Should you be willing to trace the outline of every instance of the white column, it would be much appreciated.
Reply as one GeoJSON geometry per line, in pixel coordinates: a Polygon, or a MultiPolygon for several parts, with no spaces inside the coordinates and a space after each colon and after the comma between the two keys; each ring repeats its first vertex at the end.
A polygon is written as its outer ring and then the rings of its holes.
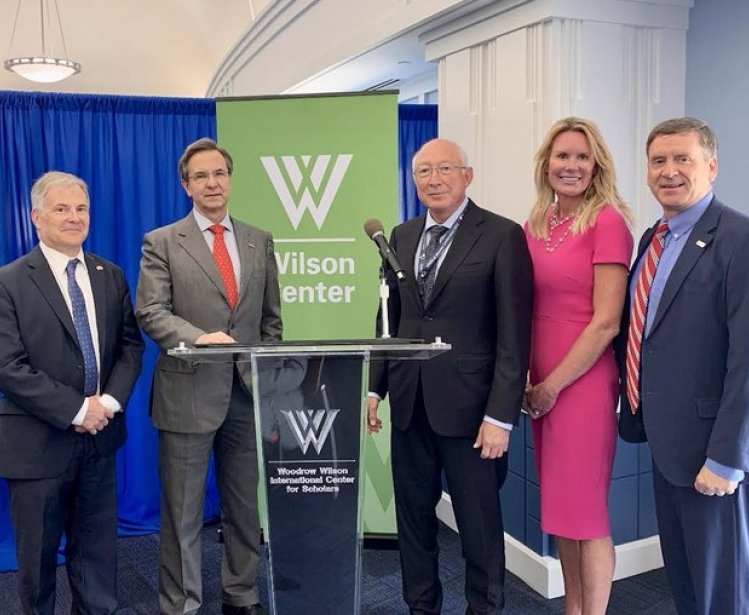
{"type": "Polygon", "coordinates": [[[651,127],[664,118],[683,115],[688,17],[693,0],[546,0],[507,0],[490,3],[476,1],[477,9],[472,15],[423,33],[421,40],[426,44],[426,58],[439,61],[440,134],[464,145],[477,174],[471,191],[478,204],[523,222],[533,201],[532,156],[552,121],[568,115],[579,115],[596,121],[614,155],[621,193],[636,212],[639,230],[649,226],[658,211],[644,183],[645,166],[644,143],[651,127]]]}

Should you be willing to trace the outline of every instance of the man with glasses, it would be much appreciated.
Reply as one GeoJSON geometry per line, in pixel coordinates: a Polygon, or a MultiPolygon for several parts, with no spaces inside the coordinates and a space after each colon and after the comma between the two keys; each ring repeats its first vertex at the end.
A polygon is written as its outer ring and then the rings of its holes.
{"type": "Polygon", "coordinates": [[[532,266],[523,230],[518,224],[478,207],[465,195],[474,175],[461,148],[451,141],[436,139],[425,144],[413,158],[413,172],[418,194],[428,213],[395,228],[390,241],[406,271],[406,279],[399,284],[391,271],[389,278],[391,326],[397,337],[433,340],[440,335],[453,349],[428,361],[372,362],[368,430],[378,432],[381,424],[377,416],[378,400],[390,393],[392,432],[392,464],[404,598],[411,613],[441,613],[442,593],[438,573],[437,521],[435,508],[441,496],[444,470],[466,561],[465,593],[470,613],[500,614],[504,603],[504,544],[499,492],[506,475],[510,431],[518,418],[528,370],[532,297],[532,266]]]}
{"type": "Polygon", "coordinates": [[[201,139],[187,147],[178,164],[181,183],[193,203],[193,210],[183,219],[148,233],[144,239],[135,313],[142,330],[162,349],[154,374],[151,414],[159,433],[159,461],[162,490],[161,519],[160,613],[174,615],[197,612],[202,602],[200,530],[202,526],[206,477],[211,450],[214,454],[221,508],[221,524],[225,547],[221,567],[223,614],[254,615],[261,613],[256,580],[260,536],[256,495],[258,474],[249,364],[222,363],[194,364],[165,354],[178,345],[245,343],[280,340],[282,331],[279,290],[272,238],[268,233],[232,218],[228,213],[233,162],[229,153],[210,139],[201,139]]]}

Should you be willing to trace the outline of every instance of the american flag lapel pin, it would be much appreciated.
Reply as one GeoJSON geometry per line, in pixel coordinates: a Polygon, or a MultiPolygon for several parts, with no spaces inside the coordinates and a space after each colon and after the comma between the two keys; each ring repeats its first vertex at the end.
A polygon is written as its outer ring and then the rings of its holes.
{"type": "Polygon", "coordinates": [[[95,267],[97,271],[103,271],[104,269],[105,268],[101,265],[96,265],[96,267],[95,267]]]}
{"type": "Polygon", "coordinates": [[[695,242],[697,247],[702,248],[703,248],[707,245],[706,244],[705,242],[701,240],[698,240],[695,242]]]}

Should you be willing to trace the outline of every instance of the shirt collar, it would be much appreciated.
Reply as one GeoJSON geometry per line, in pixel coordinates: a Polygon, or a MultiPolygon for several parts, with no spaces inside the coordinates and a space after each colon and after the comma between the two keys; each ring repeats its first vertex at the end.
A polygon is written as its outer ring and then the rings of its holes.
{"type": "Polygon", "coordinates": [[[443,223],[439,223],[433,219],[430,212],[427,213],[426,219],[425,230],[426,230],[435,225],[440,225],[448,229],[452,228],[464,211],[467,206],[469,200],[467,196],[462,203],[452,215],[443,223]]]}
{"type": "Polygon", "coordinates": [[[713,198],[713,194],[710,190],[706,195],[691,206],[668,219],[669,233],[673,235],[676,240],[682,235],[690,231],[705,212],[713,198]]]}
{"type": "MultiPolygon", "coordinates": [[[[195,208],[193,208],[192,212],[200,230],[203,232],[207,231],[209,227],[213,225],[214,223],[195,208]]],[[[233,224],[228,213],[219,223],[228,230],[233,233],[233,224]]]]}
{"type": "Polygon", "coordinates": [[[48,246],[43,242],[39,240],[39,246],[52,271],[57,275],[62,275],[65,271],[69,261],[75,258],[85,267],[85,262],[83,250],[81,248],[75,257],[70,257],[48,246]]]}

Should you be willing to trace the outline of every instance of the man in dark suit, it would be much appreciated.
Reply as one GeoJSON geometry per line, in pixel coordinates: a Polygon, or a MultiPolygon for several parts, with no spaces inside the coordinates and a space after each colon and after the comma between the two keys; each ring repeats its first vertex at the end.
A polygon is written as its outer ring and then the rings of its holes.
{"type": "Polygon", "coordinates": [[[0,476],[7,478],[12,520],[16,535],[21,601],[24,614],[54,614],[57,553],[63,533],[66,537],[65,555],[74,613],[96,614],[113,613],[117,605],[117,588],[115,451],[125,442],[124,410],[141,367],[143,343],[133,315],[128,287],[119,267],[81,249],[89,230],[89,197],[86,182],[68,173],[49,172],[33,185],[31,217],[41,242],[31,252],[0,269],[0,391],[5,396],[0,399],[0,476]]]}
{"type": "Polygon", "coordinates": [[[647,141],[648,185],[663,209],[663,218],[643,236],[630,283],[631,307],[627,308],[618,350],[624,386],[620,419],[620,434],[627,441],[648,441],[653,457],[653,475],[661,549],[679,615],[736,615],[749,613],[749,494],[743,479],[749,468],[749,218],[723,205],[712,194],[712,184],[717,174],[717,144],[714,134],[706,124],[690,117],[664,121],[652,130],[647,141]]]}
{"type": "Polygon", "coordinates": [[[193,210],[181,220],[148,233],[144,239],[135,313],[142,328],[161,348],[153,382],[152,419],[159,432],[159,456],[162,491],[161,526],[160,610],[165,614],[195,613],[202,603],[200,530],[202,526],[204,497],[210,453],[214,452],[221,505],[221,522],[225,548],[222,564],[223,614],[254,614],[260,612],[256,581],[260,535],[257,505],[258,470],[249,363],[194,363],[169,356],[166,351],[181,344],[251,343],[281,339],[280,297],[272,237],[268,233],[228,216],[233,160],[228,152],[209,139],[202,139],[188,146],[178,164],[182,185],[194,204],[193,210]]]}
{"type": "Polygon", "coordinates": [[[391,361],[387,364],[372,362],[368,424],[370,431],[378,431],[377,403],[389,392],[392,418],[392,464],[404,597],[412,613],[440,613],[443,596],[438,575],[436,506],[441,496],[444,469],[466,560],[466,597],[470,613],[500,614],[504,603],[504,544],[499,492],[507,473],[507,451],[511,429],[517,420],[527,376],[532,302],[532,267],[524,235],[518,224],[482,209],[465,196],[474,174],[461,148],[453,142],[437,138],[425,144],[414,156],[412,167],[419,197],[429,213],[395,228],[390,243],[400,257],[407,276],[400,284],[389,274],[391,328],[397,337],[433,340],[437,335],[453,349],[428,361],[391,361]]]}

